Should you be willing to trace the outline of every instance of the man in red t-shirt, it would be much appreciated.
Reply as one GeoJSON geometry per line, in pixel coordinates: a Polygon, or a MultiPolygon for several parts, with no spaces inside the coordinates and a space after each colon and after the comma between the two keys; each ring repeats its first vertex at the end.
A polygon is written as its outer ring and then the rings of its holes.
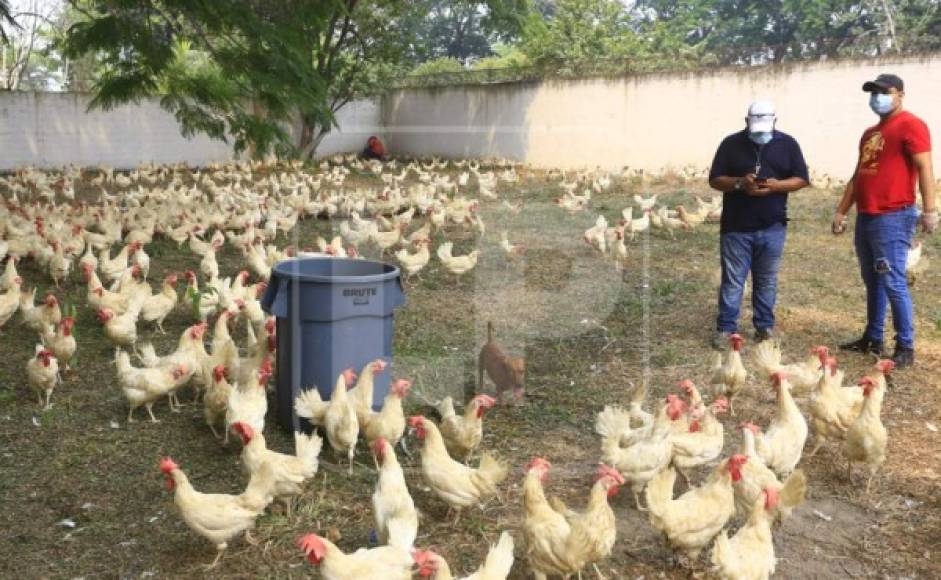
{"type": "Polygon", "coordinates": [[[891,305],[896,344],[893,356],[897,369],[914,363],[914,326],[913,307],[906,280],[906,260],[918,222],[927,235],[937,230],[939,219],[935,199],[930,133],[924,121],[903,109],[904,84],[901,78],[891,74],[883,74],[863,85],[863,91],[870,93],[870,107],[880,118],[879,123],[864,132],[859,147],[859,158],[854,176],[847,184],[832,224],[833,234],[845,232],[847,213],[855,202],[858,213],[855,232],[855,246],[867,295],[867,327],[861,339],[842,345],[842,349],[883,355],[886,306],[891,305]],[[919,218],[915,193],[916,183],[922,193],[923,209],[919,218]]]}

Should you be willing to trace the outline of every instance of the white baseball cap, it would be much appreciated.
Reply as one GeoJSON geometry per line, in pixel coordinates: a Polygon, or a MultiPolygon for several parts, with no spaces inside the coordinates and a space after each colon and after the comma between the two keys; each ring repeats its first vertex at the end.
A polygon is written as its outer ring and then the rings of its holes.
{"type": "Polygon", "coordinates": [[[748,128],[750,132],[769,132],[773,130],[774,124],[776,119],[774,106],[772,102],[765,100],[760,100],[752,103],[748,108],[747,117],[748,128]]]}

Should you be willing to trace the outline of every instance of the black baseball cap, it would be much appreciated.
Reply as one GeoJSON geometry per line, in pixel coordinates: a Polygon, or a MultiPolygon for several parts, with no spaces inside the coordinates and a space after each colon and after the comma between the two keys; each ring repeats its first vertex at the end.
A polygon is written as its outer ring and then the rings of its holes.
{"type": "Polygon", "coordinates": [[[904,91],[904,84],[901,78],[893,74],[881,74],[873,81],[869,81],[863,84],[862,89],[864,92],[881,91],[888,90],[891,88],[895,88],[900,92],[904,91]]]}

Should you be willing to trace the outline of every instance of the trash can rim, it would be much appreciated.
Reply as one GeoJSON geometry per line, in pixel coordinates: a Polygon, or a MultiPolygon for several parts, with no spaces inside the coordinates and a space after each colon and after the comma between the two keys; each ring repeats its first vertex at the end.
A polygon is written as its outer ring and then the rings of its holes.
{"type": "Polygon", "coordinates": [[[342,283],[346,284],[382,282],[400,277],[400,269],[392,263],[370,260],[362,260],[346,258],[328,258],[313,257],[309,258],[296,258],[281,261],[273,267],[272,274],[285,277],[291,280],[328,283],[342,283]],[[392,269],[387,272],[357,276],[337,276],[314,274],[306,274],[287,270],[289,264],[299,261],[310,262],[341,262],[362,264],[367,263],[377,264],[392,269]]]}

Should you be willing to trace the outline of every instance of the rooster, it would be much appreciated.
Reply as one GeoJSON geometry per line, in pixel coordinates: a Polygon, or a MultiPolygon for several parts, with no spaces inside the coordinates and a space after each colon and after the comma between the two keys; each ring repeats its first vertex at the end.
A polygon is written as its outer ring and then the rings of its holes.
{"type": "Polygon", "coordinates": [[[497,487],[507,476],[507,465],[485,452],[481,458],[479,468],[475,469],[453,460],[448,454],[440,432],[434,423],[421,416],[414,416],[409,418],[409,425],[415,429],[416,435],[422,442],[421,455],[421,468],[424,480],[436,495],[447,503],[456,513],[454,524],[458,522],[462,508],[481,503],[498,492],[497,487]]]}
{"type": "Polygon", "coordinates": [[[272,492],[274,488],[271,469],[260,470],[254,474],[244,492],[238,495],[200,493],[193,488],[185,474],[171,457],[160,460],[160,471],[165,475],[168,490],[174,492],[174,503],[182,518],[189,528],[214,544],[218,553],[208,568],[214,568],[220,560],[230,541],[243,533],[249,542],[253,542],[249,532],[254,527],[256,519],[273,500],[272,492]]]}

